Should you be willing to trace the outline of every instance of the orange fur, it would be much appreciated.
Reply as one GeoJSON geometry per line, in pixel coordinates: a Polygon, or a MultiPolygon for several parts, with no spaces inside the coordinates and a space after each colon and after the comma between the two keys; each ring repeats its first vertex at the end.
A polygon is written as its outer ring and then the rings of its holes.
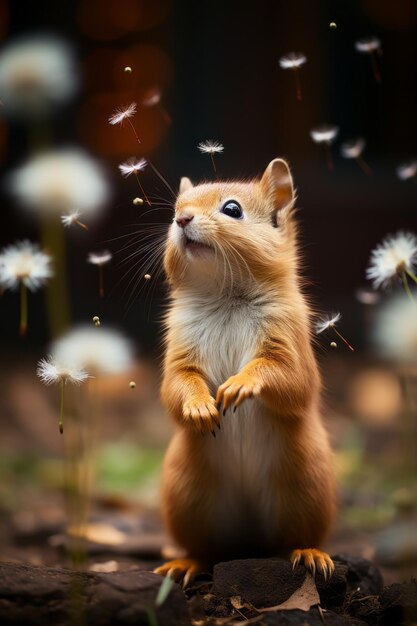
{"type": "MultiPolygon", "coordinates": [[[[166,455],[163,476],[163,511],[167,528],[190,557],[211,563],[218,559],[256,555],[289,555],[292,550],[319,547],[331,525],[335,510],[335,494],[331,453],[319,411],[320,379],[311,344],[310,312],[299,285],[295,222],[293,210],[295,199],[290,171],[284,161],[277,159],[268,166],[260,182],[214,182],[193,187],[188,179],[183,179],[165,252],[165,269],[172,288],[172,301],[167,317],[166,352],[162,390],[163,402],[179,426],[166,455]],[[223,203],[232,199],[240,203],[245,218],[238,220],[219,211],[223,203]],[[186,236],[199,243],[186,246],[186,236]],[[183,220],[183,226],[176,224],[175,219],[183,220]]],[[[328,561],[318,552],[317,567],[328,561]]],[[[311,562],[311,551],[304,560],[311,562]]]]}

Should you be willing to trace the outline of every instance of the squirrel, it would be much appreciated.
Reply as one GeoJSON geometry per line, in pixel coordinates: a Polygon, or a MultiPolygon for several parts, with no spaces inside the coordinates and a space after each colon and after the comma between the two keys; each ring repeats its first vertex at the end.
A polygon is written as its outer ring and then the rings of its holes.
{"type": "Polygon", "coordinates": [[[188,585],[195,575],[223,559],[274,556],[289,557],[294,567],[301,561],[314,575],[317,570],[327,577],[335,571],[331,557],[319,549],[334,519],[336,504],[332,454],[320,414],[320,377],[312,346],[310,308],[300,288],[294,186],[288,163],[277,157],[268,166],[260,179],[249,182],[219,181],[194,186],[188,178],[182,178],[174,218],[167,237],[164,266],[171,290],[171,301],[166,317],[166,348],[161,394],[163,402],[179,427],[168,448],[163,465],[162,498],[164,523],[174,540],[184,549],[185,557],[169,561],[154,571],[188,585]]]}

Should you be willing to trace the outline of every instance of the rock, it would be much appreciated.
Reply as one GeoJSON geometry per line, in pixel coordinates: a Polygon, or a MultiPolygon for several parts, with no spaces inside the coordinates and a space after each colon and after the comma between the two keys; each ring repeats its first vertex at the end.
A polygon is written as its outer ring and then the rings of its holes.
{"type": "MultiPolygon", "coordinates": [[[[51,568],[38,568],[20,564],[0,563],[0,623],[4,626],[23,624],[27,626],[44,626],[77,622],[95,626],[122,626],[126,625],[149,626],[147,609],[154,606],[155,599],[162,581],[161,577],[148,571],[134,570],[104,574],[72,572],[68,570],[51,568]]],[[[174,585],[162,607],[154,608],[158,625],[168,624],[172,626],[187,626],[191,624],[188,609],[184,595],[178,585],[174,585]]]]}
{"type": "Polygon", "coordinates": [[[381,610],[379,597],[375,595],[367,595],[356,592],[351,592],[345,602],[345,610],[352,616],[365,622],[371,626],[378,624],[381,610]]]}
{"type": "Polygon", "coordinates": [[[366,626],[365,622],[356,619],[345,615],[341,615],[330,611],[325,611],[323,621],[318,611],[313,609],[307,612],[297,610],[291,611],[284,611],[277,613],[268,614],[265,619],[257,623],[257,626],[323,626],[324,623],[327,626],[366,626]]]}
{"type": "Polygon", "coordinates": [[[395,583],[384,588],[380,597],[381,613],[380,626],[400,626],[414,623],[417,619],[417,580],[412,582],[403,584],[395,583]]]}
{"type": "Polygon", "coordinates": [[[333,556],[335,561],[345,564],[348,568],[347,585],[349,591],[358,591],[358,586],[362,595],[377,595],[383,590],[383,577],[378,567],[370,561],[360,557],[342,555],[333,556]]]}

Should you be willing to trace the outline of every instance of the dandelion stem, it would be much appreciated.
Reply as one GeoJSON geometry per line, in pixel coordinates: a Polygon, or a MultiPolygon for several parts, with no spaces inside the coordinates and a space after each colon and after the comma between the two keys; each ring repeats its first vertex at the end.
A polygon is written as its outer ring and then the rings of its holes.
{"type": "Polygon", "coordinates": [[[142,143],[131,120],[128,117],[126,118],[132,129],[136,139],[140,145],[142,143]]]}
{"type": "Polygon", "coordinates": [[[142,186],[137,173],[135,171],[135,176],[142,194],[144,195],[145,199],[145,200],[149,206],[152,206],[142,186]]]}
{"type": "Polygon", "coordinates": [[[351,351],[355,351],[353,347],[351,345],[336,328],[334,325],[330,325],[333,330],[337,335],[347,346],[351,351]]]}
{"type": "Polygon", "coordinates": [[[153,171],[158,177],[165,185],[169,191],[170,191],[174,198],[176,198],[176,194],[168,182],[152,162],[148,159],[147,160],[147,161],[153,171]]]}
{"type": "Polygon", "coordinates": [[[27,331],[28,311],[27,288],[22,280],[20,283],[20,327],[19,332],[21,337],[25,336],[27,331]]]}
{"type": "Polygon", "coordinates": [[[213,153],[210,153],[210,156],[214,172],[215,175],[217,175],[217,172],[214,159],[213,153]]]}
{"type": "Polygon", "coordinates": [[[302,101],[302,96],[300,79],[298,70],[295,67],[293,71],[294,76],[296,93],[296,97],[298,101],[302,101]]]}
{"type": "Polygon", "coordinates": [[[377,83],[381,83],[381,77],[380,73],[376,56],[374,51],[371,51],[370,54],[371,61],[374,78],[377,83]]]}
{"type": "Polygon", "coordinates": [[[405,266],[404,270],[411,279],[416,283],[417,283],[417,277],[411,270],[406,267],[405,266]]]}
{"type": "Polygon", "coordinates": [[[63,434],[63,430],[64,410],[64,397],[65,381],[61,379],[60,386],[60,411],[59,430],[61,434],[63,434]]]}
{"type": "Polygon", "coordinates": [[[372,170],[368,164],[366,162],[360,154],[357,158],[356,156],[356,160],[359,166],[365,174],[369,176],[372,175],[372,170]]]}
{"type": "Polygon", "coordinates": [[[417,304],[414,298],[410,289],[405,271],[401,271],[401,279],[403,283],[404,288],[408,297],[410,301],[411,302],[416,305],[417,304]]]}
{"type": "Polygon", "coordinates": [[[81,227],[86,230],[88,230],[88,226],[80,221],[76,219],[75,222],[81,227]]]}
{"type": "Polygon", "coordinates": [[[332,156],[331,150],[330,143],[326,141],[323,145],[324,145],[324,149],[326,158],[327,167],[329,172],[332,173],[334,169],[333,161],[332,156]]]}

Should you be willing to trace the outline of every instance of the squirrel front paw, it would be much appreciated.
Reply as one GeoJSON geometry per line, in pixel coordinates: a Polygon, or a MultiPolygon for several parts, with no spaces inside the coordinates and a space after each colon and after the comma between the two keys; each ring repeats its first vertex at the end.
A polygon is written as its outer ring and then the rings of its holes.
{"type": "Polygon", "coordinates": [[[193,397],[185,402],[183,406],[183,419],[185,424],[191,424],[201,432],[211,432],[215,437],[215,427],[220,428],[220,418],[214,398],[208,396],[203,399],[197,397],[193,397]]]}
{"type": "Polygon", "coordinates": [[[233,406],[233,412],[240,406],[245,399],[255,397],[259,395],[261,391],[261,384],[254,377],[247,374],[239,373],[239,374],[232,376],[218,388],[216,399],[216,405],[219,411],[222,405],[223,407],[223,416],[230,406],[233,406]]]}

